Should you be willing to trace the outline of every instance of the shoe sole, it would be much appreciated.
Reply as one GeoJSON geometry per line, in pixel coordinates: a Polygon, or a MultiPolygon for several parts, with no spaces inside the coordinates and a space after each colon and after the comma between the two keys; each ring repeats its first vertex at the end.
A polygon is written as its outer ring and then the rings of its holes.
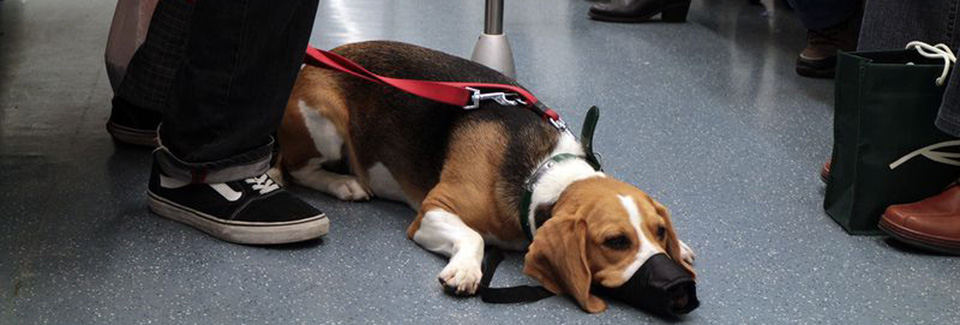
{"type": "Polygon", "coordinates": [[[836,57],[831,57],[820,60],[811,60],[800,58],[798,58],[795,66],[795,70],[798,75],[811,78],[826,79],[830,79],[835,78],[836,70],[835,71],[836,61],[836,57]]]}
{"type": "Polygon", "coordinates": [[[686,18],[689,8],[689,3],[683,5],[667,7],[660,11],[650,14],[642,16],[627,17],[621,16],[610,16],[588,11],[588,17],[594,20],[601,21],[624,23],[638,23],[650,21],[654,17],[660,13],[662,22],[679,23],[686,22],[686,18]]]}
{"type": "Polygon", "coordinates": [[[151,147],[157,147],[157,134],[156,130],[148,130],[136,129],[119,125],[111,121],[107,121],[106,128],[109,134],[117,141],[127,144],[151,147]]]}
{"type": "Polygon", "coordinates": [[[248,222],[223,220],[167,200],[152,192],[148,191],[149,207],[151,211],[160,216],[189,225],[215,237],[232,243],[256,245],[266,245],[291,243],[315,239],[327,234],[329,230],[329,220],[323,213],[312,217],[294,221],[273,223],[248,222]]]}
{"type": "Polygon", "coordinates": [[[899,241],[917,247],[941,253],[953,255],[960,255],[960,242],[952,242],[929,238],[913,231],[887,221],[884,215],[878,224],[878,228],[899,241]]]}
{"type": "Polygon", "coordinates": [[[805,77],[821,79],[830,79],[835,78],[835,69],[824,70],[820,70],[812,68],[806,67],[796,66],[796,73],[801,76],[805,77]]]}
{"type": "Polygon", "coordinates": [[[628,23],[637,23],[649,21],[656,15],[661,14],[658,12],[648,15],[636,17],[628,17],[610,16],[588,12],[589,17],[594,20],[611,22],[628,23]]]}

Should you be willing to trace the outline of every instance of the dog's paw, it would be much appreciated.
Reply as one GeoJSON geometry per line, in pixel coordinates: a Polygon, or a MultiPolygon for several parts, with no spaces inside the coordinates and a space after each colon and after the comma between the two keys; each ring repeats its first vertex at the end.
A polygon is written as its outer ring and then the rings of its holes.
{"type": "Polygon", "coordinates": [[[687,245],[682,241],[680,241],[680,251],[681,259],[691,265],[692,265],[696,257],[696,256],[693,250],[687,245]]]}
{"type": "Polygon", "coordinates": [[[369,200],[370,196],[355,177],[347,176],[340,176],[328,183],[329,193],[341,200],[348,201],[354,201],[369,200]]]}
{"type": "Polygon", "coordinates": [[[460,296],[466,296],[475,295],[482,277],[482,273],[480,265],[472,262],[458,262],[452,261],[438,274],[438,279],[442,286],[445,292],[460,296]]]}

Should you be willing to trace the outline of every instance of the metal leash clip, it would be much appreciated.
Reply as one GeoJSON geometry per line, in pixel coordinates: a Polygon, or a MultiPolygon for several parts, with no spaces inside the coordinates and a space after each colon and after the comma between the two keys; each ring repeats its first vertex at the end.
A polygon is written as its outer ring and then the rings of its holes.
{"type": "Polygon", "coordinates": [[[469,110],[479,108],[481,100],[493,100],[501,105],[507,106],[528,105],[518,94],[514,93],[495,92],[489,93],[482,93],[477,89],[469,87],[464,88],[472,92],[471,99],[471,103],[465,106],[464,109],[469,110]]]}
{"type": "Polygon", "coordinates": [[[563,132],[567,132],[568,130],[566,123],[561,119],[557,118],[557,119],[548,118],[547,120],[556,128],[560,131],[563,132]]]}

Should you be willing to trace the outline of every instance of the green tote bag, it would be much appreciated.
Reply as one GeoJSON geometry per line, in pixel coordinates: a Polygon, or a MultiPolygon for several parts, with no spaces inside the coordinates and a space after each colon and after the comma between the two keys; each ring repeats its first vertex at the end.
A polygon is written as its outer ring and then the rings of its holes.
{"type": "Polygon", "coordinates": [[[849,233],[855,235],[880,235],[877,224],[882,213],[890,205],[914,202],[938,194],[960,175],[960,141],[936,129],[934,124],[944,91],[937,81],[945,71],[944,59],[927,58],[912,50],[842,53],[838,55],[835,98],[834,141],[832,161],[824,203],[825,211],[849,233]]]}

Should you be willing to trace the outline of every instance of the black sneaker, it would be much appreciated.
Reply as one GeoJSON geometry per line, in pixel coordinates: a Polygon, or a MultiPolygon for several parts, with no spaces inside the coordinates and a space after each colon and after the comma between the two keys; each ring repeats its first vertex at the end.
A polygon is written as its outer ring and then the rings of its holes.
{"type": "Polygon", "coordinates": [[[156,147],[157,129],[162,119],[161,114],[142,108],[134,106],[128,102],[118,97],[114,97],[112,101],[112,108],[110,117],[106,125],[106,129],[115,141],[127,144],[142,146],[156,147]]]}
{"type": "Polygon", "coordinates": [[[158,165],[154,163],[149,182],[148,197],[150,210],[161,216],[190,225],[222,240],[242,244],[275,244],[290,243],[318,238],[326,234],[329,228],[329,221],[323,213],[284,190],[266,174],[256,177],[224,183],[208,184],[193,184],[168,177],[160,171],[158,165]]]}

